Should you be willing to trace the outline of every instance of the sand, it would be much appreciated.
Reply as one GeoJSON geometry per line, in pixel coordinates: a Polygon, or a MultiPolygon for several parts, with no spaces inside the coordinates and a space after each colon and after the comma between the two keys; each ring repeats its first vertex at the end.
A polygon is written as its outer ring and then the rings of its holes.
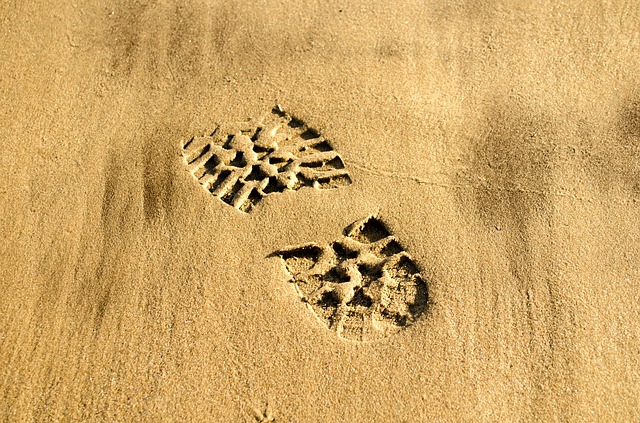
{"type": "Polygon", "coordinates": [[[640,421],[640,178],[640,6],[635,1],[269,1],[80,1],[72,2],[3,2],[0,6],[0,121],[3,151],[0,163],[0,421],[402,422],[452,421],[640,421]],[[276,106],[318,132],[341,160],[350,182],[322,188],[311,172],[307,187],[278,186],[246,212],[204,189],[186,165],[182,147],[193,137],[210,134],[219,126],[268,115],[276,106]],[[314,262],[301,246],[327,252],[336,241],[351,242],[345,227],[372,216],[412,262],[429,294],[418,298],[418,274],[385,267],[386,283],[366,274],[373,263],[393,263],[372,246],[326,260],[325,273],[308,271],[314,262]],[[335,316],[352,313],[367,322],[367,335],[355,319],[346,331],[330,325],[335,316]],[[396,316],[380,327],[384,309],[372,306],[393,300],[396,316]],[[364,286],[376,299],[349,306],[364,286]],[[308,286],[334,281],[314,298],[308,286]],[[339,291],[356,269],[363,278],[339,291]],[[391,298],[387,287],[394,282],[404,294],[391,298]]]}

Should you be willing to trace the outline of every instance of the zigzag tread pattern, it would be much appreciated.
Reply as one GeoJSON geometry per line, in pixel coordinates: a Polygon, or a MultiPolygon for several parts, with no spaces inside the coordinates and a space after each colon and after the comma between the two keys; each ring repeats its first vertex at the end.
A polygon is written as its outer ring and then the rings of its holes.
{"type": "Polygon", "coordinates": [[[428,300],[427,284],[411,258],[376,215],[372,215],[353,224],[346,229],[342,237],[325,247],[314,243],[284,249],[273,253],[281,258],[301,299],[306,302],[317,317],[331,330],[335,331],[342,338],[360,341],[375,340],[389,335],[413,323],[426,311],[428,300]]]}
{"type": "Polygon", "coordinates": [[[351,184],[351,179],[340,156],[323,136],[300,120],[284,112],[280,107],[276,106],[267,117],[234,124],[219,125],[210,135],[194,137],[183,144],[182,151],[184,162],[188,170],[202,187],[226,203],[243,212],[248,212],[261,200],[268,195],[308,187],[319,189],[337,188],[351,184]]]}

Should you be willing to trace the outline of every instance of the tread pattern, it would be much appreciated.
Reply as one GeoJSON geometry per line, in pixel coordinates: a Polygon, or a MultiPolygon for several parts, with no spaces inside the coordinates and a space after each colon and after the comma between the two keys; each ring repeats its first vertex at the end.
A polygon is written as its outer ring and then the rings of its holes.
{"type": "Polygon", "coordinates": [[[274,253],[282,259],[299,295],[310,307],[318,318],[330,329],[336,331],[340,337],[360,341],[374,340],[389,335],[411,324],[426,310],[428,299],[427,286],[414,262],[375,214],[352,224],[346,228],[342,237],[325,247],[312,243],[281,250],[274,253]]]}
{"type": "Polygon", "coordinates": [[[223,201],[241,211],[248,212],[264,197],[273,193],[309,187],[320,189],[335,188],[351,184],[351,179],[340,156],[323,136],[300,120],[290,116],[277,105],[266,118],[228,125],[220,125],[209,135],[194,137],[182,145],[183,158],[187,169],[204,188],[223,201]]]}

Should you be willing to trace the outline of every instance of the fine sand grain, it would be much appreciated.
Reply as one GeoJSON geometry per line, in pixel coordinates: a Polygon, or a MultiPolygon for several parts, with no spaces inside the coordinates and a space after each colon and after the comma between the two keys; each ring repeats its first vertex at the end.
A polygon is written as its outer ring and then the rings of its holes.
{"type": "Polygon", "coordinates": [[[638,1],[517,1],[205,1],[141,0],[36,2],[9,0],[0,3],[0,137],[0,421],[262,422],[558,422],[640,422],[640,14],[638,1]]]}

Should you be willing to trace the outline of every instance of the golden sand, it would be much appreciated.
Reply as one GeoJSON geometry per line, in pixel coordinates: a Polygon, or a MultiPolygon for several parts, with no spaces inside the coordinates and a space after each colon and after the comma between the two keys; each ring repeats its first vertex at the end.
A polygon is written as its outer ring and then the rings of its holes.
{"type": "Polygon", "coordinates": [[[640,421],[640,3],[633,1],[190,1],[7,1],[0,3],[0,118],[3,152],[0,163],[0,421],[351,422],[445,422],[640,421]],[[253,121],[248,129],[232,125],[253,121]]]}

